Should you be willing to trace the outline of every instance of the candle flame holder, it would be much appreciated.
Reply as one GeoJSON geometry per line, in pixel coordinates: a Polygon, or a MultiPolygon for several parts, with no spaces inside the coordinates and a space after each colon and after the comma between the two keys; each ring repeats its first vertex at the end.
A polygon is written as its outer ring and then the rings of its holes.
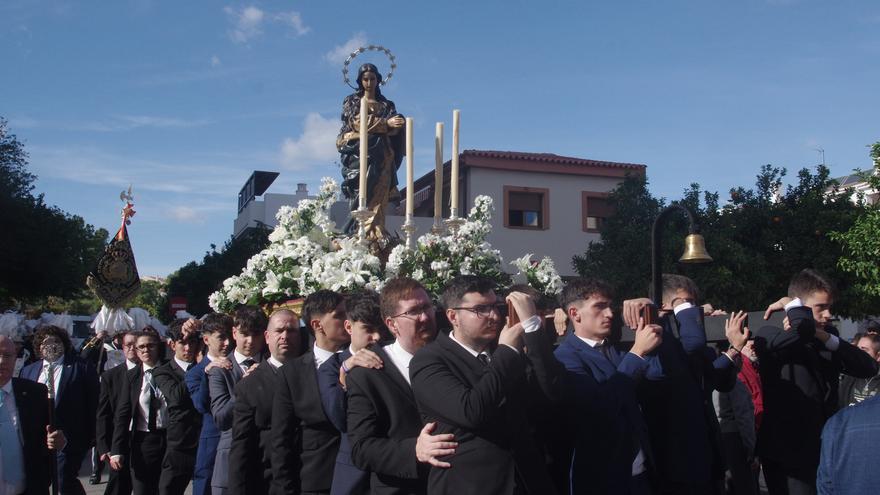
{"type": "Polygon", "coordinates": [[[413,250],[413,238],[417,228],[411,217],[408,217],[405,222],[401,228],[405,234],[405,245],[408,250],[413,250]]]}
{"type": "Polygon", "coordinates": [[[351,216],[359,222],[358,235],[358,239],[361,244],[365,246],[369,244],[366,238],[366,223],[374,213],[372,211],[364,207],[360,207],[360,208],[351,212],[351,216]]]}

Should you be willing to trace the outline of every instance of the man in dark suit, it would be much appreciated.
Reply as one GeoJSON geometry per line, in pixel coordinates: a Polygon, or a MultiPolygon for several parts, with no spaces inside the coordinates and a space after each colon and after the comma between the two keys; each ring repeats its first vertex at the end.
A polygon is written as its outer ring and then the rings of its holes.
{"type": "Polygon", "coordinates": [[[155,369],[153,376],[157,386],[164,396],[167,404],[168,418],[165,455],[163,459],[159,485],[160,492],[164,495],[182,495],[192,479],[201,426],[201,416],[194,407],[185,383],[185,374],[194,364],[195,357],[202,345],[198,334],[192,330],[184,332],[185,319],[176,319],[170,324],[166,333],[167,346],[172,353],[172,358],[155,369]]]}
{"type": "Polygon", "coordinates": [[[629,352],[621,353],[609,341],[613,317],[611,288],[603,281],[582,278],[569,281],[559,297],[575,332],[567,336],[555,351],[555,356],[566,368],[566,408],[569,418],[569,433],[574,437],[573,451],[569,457],[571,493],[577,495],[590,493],[643,495],[652,493],[650,482],[650,445],[646,424],[638,405],[637,385],[645,376],[651,363],[648,354],[661,343],[662,328],[656,325],[647,325],[637,329],[634,344],[629,352]]]}
{"type": "Polygon", "coordinates": [[[839,337],[836,330],[830,325],[834,288],[824,276],[808,268],[794,276],[789,284],[788,295],[768,307],[765,317],[775,311],[786,310],[786,324],[784,329],[764,325],[756,334],[755,345],[760,363],[760,372],[764,390],[764,415],[758,437],[758,448],[770,494],[816,494],[816,477],[820,456],[820,436],[826,420],[837,410],[838,378],[841,372],[859,378],[869,378],[877,373],[878,363],[865,353],[839,337]]]}
{"type": "Polygon", "coordinates": [[[79,470],[95,438],[95,423],[99,386],[98,378],[94,367],[74,354],[66,330],[53,326],[45,326],[37,329],[34,336],[34,346],[43,359],[23,368],[20,377],[42,383],[55,390],[55,422],[58,428],[66,432],[67,446],[57,454],[58,460],[59,484],[62,494],[85,494],[84,488],[78,479],[79,470]]]}
{"type": "MultiPolygon", "coordinates": [[[[102,462],[108,462],[112,446],[116,409],[127,371],[137,366],[140,362],[135,348],[136,336],[130,332],[124,332],[120,337],[122,350],[125,356],[125,362],[102,373],[100,379],[100,391],[98,403],[96,423],[96,447],[102,462]]],[[[127,460],[124,468],[118,471],[110,469],[107,484],[105,490],[105,495],[126,495],[131,493],[131,483],[127,460]]]]}
{"type": "Polygon", "coordinates": [[[211,495],[211,481],[220,433],[215,424],[211,412],[211,404],[207,373],[209,369],[217,366],[231,368],[231,364],[226,357],[229,351],[233,320],[227,315],[219,313],[211,313],[198,320],[191,320],[187,323],[193,326],[202,336],[205,352],[202,361],[185,373],[185,381],[195,409],[202,415],[202,419],[193,478],[193,495],[211,495]]]}
{"type": "Polygon", "coordinates": [[[273,481],[276,487],[284,493],[312,493],[329,494],[341,435],[327,417],[323,409],[317,379],[317,368],[349,344],[349,337],[344,328],[345,312],[343,296],[330,290],[319,290],[309,296],[303,304],[303,320],[313,333],[315,339],[314,348],[280,368],[278,389],[274,399],[272,418],[272,435],[274,439],[272,459],[273,481]]]}
{"type": "Polygon", "coordinates": [[[270,356],[236,384],[230,458],[237,460],[229,466],[228,489],[230,493],[246,495],[261,495],[273,493],[271,461],[272,439],[271,421],[274,396],[276,392],[278,370],[287,362],[300,354],[301,340],[298,315],[286,308],[271,314],[265,334],[265,338],[270,356]]]}
{"type": "MultiPolygon", "coordinates": [[[[355,464],[370,474],[370,490],[376,494],[418,495],[426,493],[428,467],[425,463],[430,463],[440,468],[449,467],[449,462],[439,461],[436,457],[453,455],[456,445],[452,434],[430,435],[436,424],[423,425],[410,384],[409,367],[413,355],[428,343],[434,340],[437,334],[434,306],[423,285],[408,277],[388,280],[382,290],[380,302],[382,318],[396,339],[384,347],[374,346],[373,350],[381,361],[381,367],[348,367],[345,376],[348,404],[347,412],[348,434],[351,444],[351,457],[355,464]]],[[[349,320],[368,319],[357,315],[357,310],[350,310],[348,316],[349,320]]]]}
{"type": "MultiPolygon", "coordinates": [[[[719,356],[708,346],[703,322],[704,308],[697,305],[698,288],[691,279],[679,275],[663,274],[659,323],[663,329],[662,340],[656,351],[662,372],[654,373],[650,367],[647,379],[639,388],[642,411],[647,424],[655,462],[659,493],[666,495],[705,495],[718,493],[722,488],[724,472],[720,429],[712,400],[712,391],[729,392],[736,382],[737,367],[735,361],[749,336],[738,328],[729,328],[727,336],[731,349],[719,356]]],[[[625,323],[631,328],[638,328],[641,309],[653,303],[649,298],[624,301],[623,314],[625,323]]]]}
{"type": "Polygon", "coordinates": [[[367,348],[380,341],[380,331],[383,326],[379,310],[378,296],[374,291],[366,290],[350,294],[345,299],[345,310],[346,316],[344,327],[351,339],[349,347],[333,356],[319,367],[317,377],[323,408],[328,418],[341,435],[331,487],[331,495],[353,495],[369,493],[369,472],[365,472],[354,465],[351,459],[351,443],[347,434],[346,414],[347,406],[346,393],[342,381],[348,371],[360,366],[381,367],[383,363],[376,354],[367,348]]]}
{"type": "Polygon", "coordinates": [[[49,422],[49,408],[47,389],[44,385],[25,379],[13,378],[17,354],[16,346],[12,340],[4,335],[0,335],[0,441],[3,472],[0,478],[0,490],[4,493],[28,495],[45,495],[49,493],[50,479],[49,466],[52,459],[52,452],[62,451],[67,443],[62,430],[51,428],[49,422]]]}
{"type": "Polygon", "coordinates": [[[228,484],[229,462],[229,451],[231,447],[234,401],[234,387],[249,370],[262,360],[265,346],[265,332],[268,322],[265,313],[258,306],[242,306],[235,311],[232,334],[235,345],[230,361],[231,368],[214,367],[208,373],[208,382],[211,401],[211,410],[214,421],[221,434],[217,449],[211,485],[213,495],[224,495],[228,484]]]}
{"type": "Polygon", "coordinates": [[[559,394],[554,389],[559,378],[547,372],[554,363],[548,340],[540,334],[541,323],[532,300],[525,294],[514,292],[507,296],[522,322],[506,325],[503,319],[507,306],[496,297],[492,280],[471,276],[462,276],[452,280],[444,291],[443,301],[452,329],[449,335],[439,334],[436,340],[417,352],[410,365],[411,382],[416,401],[425,421],[436,421],[438,433],[454,433],[458,446],[448,469],[432,467],[428,479],[428,493],[472,494],[555,493],[544,459],[531,433],[527,408],[533,403],[549,402],[559,394]]]}
{"type": "Polygon", "coordinates": [[[137,495],[158,495],[162,463],[165,454],[167,429],[169,422],[166,398],[157,385],[153,375],[159,363],[159,355],[162,345],[157,334],[145,331],[137,333],[136,347],[141,363],[127,372],[118,404],[110,461],[111,469],[118,470],[123,469],[125,457],[129,460],[133,493],[137,495]]]}

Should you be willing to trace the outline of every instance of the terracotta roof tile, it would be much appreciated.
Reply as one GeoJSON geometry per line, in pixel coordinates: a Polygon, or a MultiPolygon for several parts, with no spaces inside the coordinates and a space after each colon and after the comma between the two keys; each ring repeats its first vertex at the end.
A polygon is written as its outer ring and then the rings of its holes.
{"type": "Polygon", "coordinates": [[[647,168],[645,164],[640,164],[603,161],[556,155],[552,153],[539,153],[485,150],[465,150],[462,154],[462,158],[465,162],[468,156],[480,157],[511,160],[523,160],[552,163],[567,165],[579,165],[620,168],[635,169],[647,168]]]}

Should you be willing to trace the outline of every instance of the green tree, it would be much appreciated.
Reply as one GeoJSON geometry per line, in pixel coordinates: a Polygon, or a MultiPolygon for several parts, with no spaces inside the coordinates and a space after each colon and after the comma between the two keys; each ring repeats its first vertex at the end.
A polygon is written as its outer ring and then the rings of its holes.
{"type": "MultiPolygon", "coordinates": [[[[848,230],[841,229],[831,233],[831,238],[842,246],[843,254],[837,263],[841,269],[855,278],[855,287],[868,296],[880,297],[880,204],[875,204],[867,207],[863,213],[848,230]]],[[[880,191],[880,144],[880,140],[872,145],[870,155],[874,164],[871,173],[864,174],[863,177],[875,191],[880,191]]]]}
{"type": "Polygon", "coordinates": [[[138,307],[146,310],[153,316],[157,318],[164,323],[168,323],[173,315],[170,315],[168,308],[168,301],[164,283],[156,280],[142,280],[140,290],[136,296],[125,305],[129,308],[138,307]]]}
{"type": "MultiPolygon", "coordinates": [[[[678,201],[697,213],[709,253],[713,256],[715,262],[703,265],[678,264],[688,225],[684,216],[676,216],[665,226],[661,257],[664,271],[686,275],[694,279],[702,291],[702,300],[721,308],[758,310],[785,294],[790,277],[801,269],[810,267],[823,272],[839,283],[840,295],[835,307],[837,313],[844,316],[865,315],[876,301],[851,283],[836,263],[841,253],[840,246],[830,240],[829,232],[840,227],[853,225],[864,207],[849,201],[847,192],[837,191],[826,167],[820,166],[813,172],[806,169],[799,171],[796,183],[782,190],[785,169],[766,165],[761,168],[753,188],[738,187],[731,190],[731,201],[721,208],[718,194],[701,191],[699,185],[693,183],[678,201]]],[[[589,244],[584,255],[574,257],[574,265],[579,274],[603,277],[614,285],[620,299],[647,295],[650,275],[650,229],[665,200],[652,197],[643,178],[628,178],[609,196],[616,212],[601,228],[601,242],[589,244]]]]}
{"type": "Polygon", "coordinates": [[[168,277],[167,284],[168,297],[182,296],[187,299],[187,311],[193,314],[201,315],[212,311],[208,304],[208,297],[222,286],[223,281],[233,275],[239,274],[246,265],[248,259],[268,246],[269,230],[264,226],[249,230],[238,238],[233,237],[226,241],[222,249],[218,251],[216,245],[212,244],[200,263],[193,261],[182,267],[168,277]]]}
{"type": "Polygon", "coordinates": [[[27,171],[28,156],[21,141],[8,132],[6,119],[0,119],[0,227],[5,239],[0,245],[0,306],[16,306],[23,302],[33,301],[50,296],[65,298],[76,296],[85,288],[85,277],[103,251],[108,238],[108,232],[85,223],[82,218],[46,204],[42,195],[33,195],[35,176],[27,171]]]}

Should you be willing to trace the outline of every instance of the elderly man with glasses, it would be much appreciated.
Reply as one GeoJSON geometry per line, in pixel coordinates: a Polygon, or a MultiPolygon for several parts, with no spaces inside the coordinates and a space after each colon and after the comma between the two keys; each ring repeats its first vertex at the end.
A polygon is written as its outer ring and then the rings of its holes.
{"type": "Polygon", "coordinates": [[[542,454],[532,435],[534,429],[530,419],[530,408],[552,406],[559,397],[560,364],[552,357],[549,341],[540,334],[541,322],[532,299],[523,293],[513,292],[506,298],[516,312],[506,321],[507,306],[495,294],[493,280],[472,276],[460,276],[450,282],[442,296],[447,318],[453,327],[449,335],[442,334],[416,354],[410,365],[410,373],[415,399],[424,421],[436,422],[436,433],[454,435],[458,443],[453,457],[443,456],[438,459],[452,465],[445,467],[432,466],[428,478],[428,492],[467,494],[556,493],[542,454]]]}

